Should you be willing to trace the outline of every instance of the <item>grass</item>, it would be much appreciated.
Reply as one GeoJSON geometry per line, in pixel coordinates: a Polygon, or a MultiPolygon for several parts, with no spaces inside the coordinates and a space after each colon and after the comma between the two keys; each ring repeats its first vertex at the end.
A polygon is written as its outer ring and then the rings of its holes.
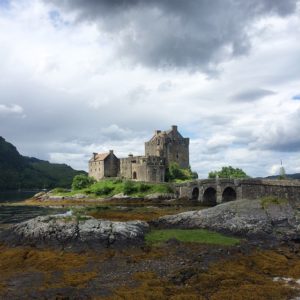
{"type": "Polygon", "coordinates": [[[261,206],[263,209],[267,209],[269,206],[274,205],[283,205],[287,203],[287,201],[286,199],[282,199],[272,196],[267,196],[269,197],[265,197],[261,199],[261,206]]]}
{"type": "Polygon", "coordinates": [[[63,196],[67,197],[69,196],[73,196],[77,194],[83,194],[88,195],[91,197],[110,197],[114,195],[122,193],[126,195],[137,197],[143,197],[150,194],[157,193],[173,193],[173,189],[169,184],[157,183],[147,183],[131,181],[126,181],[118,179],[105,179],[91,185],[90,187],[79,190],[65,191],[61,189],[53,189],[53,195],[63,196]]]}
{"type": "Polygon", "coordinates": [[[221,234],[202,229],[193,229],[189,230],[177,229],[167,229],[165,230],[153,230],[146,235],[145,239],[148,244],[160,244],[168,240],[172,239],[176,239],[182,242],[188,242],[209,244],[226,245],[227,246],[235,245],[239,243],[239,239],[225,236],[221,234]]]}

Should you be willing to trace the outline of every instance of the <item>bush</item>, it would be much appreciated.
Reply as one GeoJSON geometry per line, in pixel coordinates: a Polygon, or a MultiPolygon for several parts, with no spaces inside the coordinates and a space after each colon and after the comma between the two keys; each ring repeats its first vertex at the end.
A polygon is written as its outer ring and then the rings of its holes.
{"type": "Polygon", "coordinates": [[[131,181],[125,181],[124,184],[123,190],[124,194],[129,195],[135,192],[137,192],[137,188],[133,182],[131,181]]]}
{"type": "Polygon", "coordinates": [[[192,172],[190,167],[186,169],[184,169],[179,167],[178,163],[172,162],[166,172],[166,181],[186,180],[198,179],[198,175],[196,172],[192,172]]]}
{"type": "Polygon", "coordinates": [[[249,178],[249,177],[243,170],[238,168],[233,168],[232,166],[229,166],[225,167],[221,167],[223,168],[219,171],[213,171],[208,174],[208,178],[216,178],[217,176],[220,178],[249,178]]]}
{"type": "Polygon", "coordinates": [[[142,193],[147,191],[151,189],[151,186],[147,184],[144,183],[140,183],[138,187],[139,192],[143,192],[142,193]]]}
{"type": "Polygon", "coordinates": [[[96,180],[94,178],[86,176],[87,175],[76,175],[73,179],[72,185],[72,189],[74,190],[78,190],[86,188],[92,185],[92,184],[96,182],[96,180]]]}
{"type": "Polygon", "coordinates": [[[113,187],[108,186],[104,186],[102,187],[96,188],[94,191],[95,194],[99,196],[103,195],[107,195],[111,193],[114,189],[113,187]]]}

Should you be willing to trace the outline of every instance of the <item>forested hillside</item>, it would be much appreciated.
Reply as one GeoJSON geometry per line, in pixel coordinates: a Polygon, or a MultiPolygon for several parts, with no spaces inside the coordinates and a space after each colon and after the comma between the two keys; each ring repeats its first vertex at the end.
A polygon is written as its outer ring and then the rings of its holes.
{"type": "Polygon", "coordinates": [[[41,160],[34,158],[22,156],[13,145],[7,142],[4,138],[0,137],[0,190],[32,189],[38,188],[39,189],[43,188],[64,187],[70,187],[74,176],[79,174],[86,173],[83,171],[77,171],[65,164],[54,164],[47,161],[41,160]]]}

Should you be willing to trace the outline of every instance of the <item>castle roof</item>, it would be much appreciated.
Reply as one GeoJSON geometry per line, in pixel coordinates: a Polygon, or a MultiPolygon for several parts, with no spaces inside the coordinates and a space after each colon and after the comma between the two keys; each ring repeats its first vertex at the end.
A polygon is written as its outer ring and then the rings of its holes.
{"type": "Polygon", "coordinates": [[[171,129],[167,131],[156,130],[154,136],[150,139],[150,143],[151,141],[155,141],[158,138],[166,137],[173,138],[177,138],[181,139],[183,138],[181,134],[178,132],[177,127],[176,125],[173,125],[171,129]]]}
{"type": "Polygon", "coordinates": [[[103,161],[111,154],[113,154],[113,152],[111,149],[110,152],[106,153],[93,153],[93,155],[91,159],[89,160],[92,161],[103,161]]]}

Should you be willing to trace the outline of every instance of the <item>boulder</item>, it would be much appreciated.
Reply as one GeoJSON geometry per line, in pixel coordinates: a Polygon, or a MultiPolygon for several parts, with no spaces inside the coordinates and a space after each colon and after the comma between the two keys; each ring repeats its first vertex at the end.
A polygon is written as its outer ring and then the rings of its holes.
{"type": "Polygon", "coordinates": [[[191,211],[169,216],[164,216],[153,222],[154,226],[166,228],[170,227],[183,228],[200,228],[227,233],[244,237],[263,238],[283,240],[300,240],[300,215],[297,207],[292,203],[286,200],[279,203],[270,203],[264,207],[261,200],[239,200],[218,205],[211,208],[195,211],[191,211]]]}
{"type": "Polygon", "coordinates": [[[154,193],[152,194],[147,195],[146,194],[145,199],[150,200],[166,200],[175,199],[175,195],[172,193],[154,193]]]}
{"type": "Polygon", "coordinates": [[[110,247],[120,247],[139,244],[143,243],[145,233],[149,230],[149,225],[143,221],[120,222],[116,222],[105,220],[98,220],[90,217],[83,220],[79,221],[74,217],[58,215],[51,215],[49,216],[41,216],[15,225],[1,233],[0,240],[12,245],[23,245],[50,246],[74,248],[89,248],[98,249],[110,247]]]}
{"type": "Polygon", "coordinates": [[[80,199],[84,199],[88,198],[88,195],[83,194],[80,193],[76,194],[69,198],[77,200],[80,199]]]}

